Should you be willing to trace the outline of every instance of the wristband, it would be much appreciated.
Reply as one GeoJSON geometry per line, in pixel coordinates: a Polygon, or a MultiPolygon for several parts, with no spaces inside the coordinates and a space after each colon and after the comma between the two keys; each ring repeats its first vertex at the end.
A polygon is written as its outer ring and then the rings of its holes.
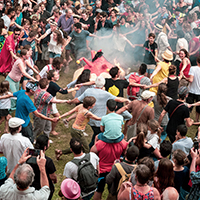
{"type": "Polygon", "coordinates": [[[61,119],[61,116],[59,116],[59,119],[61,119]]]}
{"type": "Polygon", "coordinates": [[[22,163],[19,163],[19,160],[17,164],[20,165],[22,165],[22,163]]]}

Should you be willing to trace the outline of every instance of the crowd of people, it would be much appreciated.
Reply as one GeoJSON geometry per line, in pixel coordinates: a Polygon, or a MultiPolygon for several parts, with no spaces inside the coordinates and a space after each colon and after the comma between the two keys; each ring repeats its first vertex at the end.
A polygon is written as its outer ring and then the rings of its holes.
{"type": "MultiPolygon", "coordinates": [[[[106,184],[109,192],[107,200],[141,200],[145,199],[166,200],[200,200],[200,159],[199,154],[200,126],[194,138],[187,137],[188,127],[199,124],[200,99],[200,0],[194,0],[82,0],[78,1],[64,0],[0,0],[0,73],[6,78],[0,84],[0,124],[5,121],[4,131],[0,140],[0,152],[4,154],[0,159],[0,199],[35,199],[39,200],[52,199],[57,181],[56,168],[52,159],[44,154],[53,141],[49,139],[50,134],[57,136],[56,127],[61,119],[71,135],[70,143],[66,145],[66,149],[55,149],[55,154],[58,161],[63,154],[73,154],[74,158],[66,164],[63,170],[63,180],[60,186],[59,196],[63,199],[101,200],[106,184]],[[124,77],[120,67],[114,66],[100,75],[95,74],[95,70],[83,68],[79,76],[63,88],[58,85],[60,71],[64,68],[64,73],[69,73],[69,62],[85,58],[92,63],[104,54],[106,59],[112,62],[115,57],[127,73],[124,77]],[[74,108],[61,115],[55,104],[76,104],[74,108]],[[64,95],[72,92],[76,93],[74,99],[65,100],[55,98],[58,92],[64,95]],[[85,131],[87,124],[91,127],[93,133],[90,144],[85,137],[89,136],[85,131]],[[194,106],[196,108],[195,119],[189,118],[194,106]],[[97,53],[91,58],[90,51],[94,49],[97,53]],[[129,71],[133,66],[138,67],[136,72],[129,71]],[[33,112],[33,126],[30,118],[29,114],[33,112]],[[69,120],[74,120],[70,128],[69,120]]],[[[77,62],[77,67],[82,67],[82,62],[77,62]]]]}

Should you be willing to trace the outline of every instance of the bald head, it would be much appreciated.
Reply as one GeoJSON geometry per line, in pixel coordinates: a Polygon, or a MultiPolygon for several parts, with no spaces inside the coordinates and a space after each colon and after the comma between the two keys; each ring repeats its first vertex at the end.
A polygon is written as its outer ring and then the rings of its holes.
{"type": "Polygon", "coordinates": [[[162,200],[178,200],[179,199],[179,195],[177,191],[174,187],[169,187],[165,189],[161,196],[162,198],[162,200]]]}

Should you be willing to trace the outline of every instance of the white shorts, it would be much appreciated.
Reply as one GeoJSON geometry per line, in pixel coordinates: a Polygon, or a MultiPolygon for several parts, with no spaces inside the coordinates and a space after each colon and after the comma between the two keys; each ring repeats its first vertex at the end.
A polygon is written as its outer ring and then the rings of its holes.
{"type": "Polygon", "coordinates": [[[56,103],[52,103],[52,114],[54,114],[58,113],[57,106],[56,108],[56,103]]]}

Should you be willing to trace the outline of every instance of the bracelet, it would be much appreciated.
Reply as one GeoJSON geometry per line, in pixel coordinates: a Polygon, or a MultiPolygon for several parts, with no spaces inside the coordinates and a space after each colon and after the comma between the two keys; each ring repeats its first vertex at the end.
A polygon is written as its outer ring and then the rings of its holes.
{"type": "Polygon", "coordinates": [[[19,160],[17,164],[20,165],[22,165],[22,163],[19,163],[19,160]]]}
{"type": "Polygon", "coordinates": [[[61,116],[59,116],[59,119],[61,119],[61,116]]]}

